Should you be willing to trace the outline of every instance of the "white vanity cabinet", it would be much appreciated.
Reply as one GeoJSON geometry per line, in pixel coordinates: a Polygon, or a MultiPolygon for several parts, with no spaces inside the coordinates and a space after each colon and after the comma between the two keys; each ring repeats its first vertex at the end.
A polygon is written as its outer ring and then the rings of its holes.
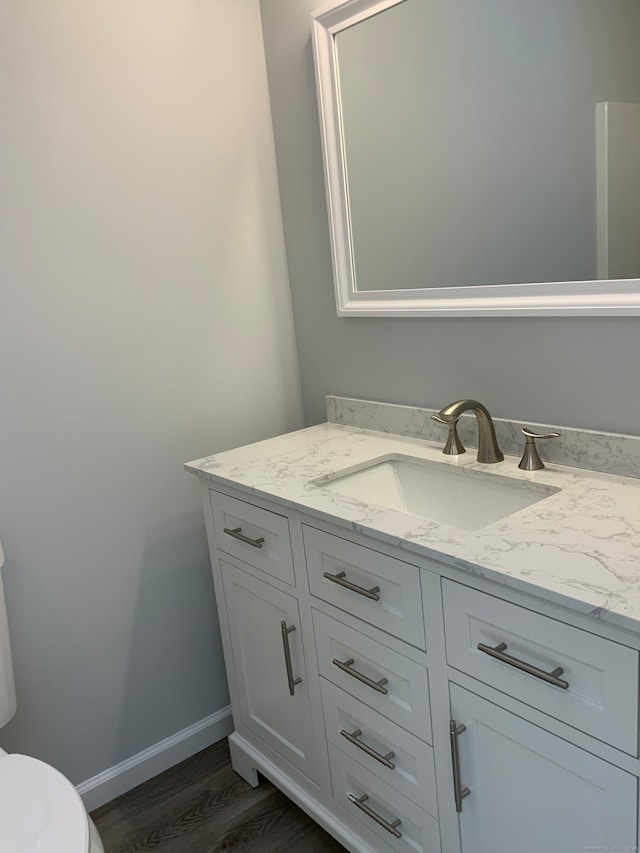
{"type": "Polygon", "coordinates": [[[235,725],[230,741],[233,765],[253,785],[260,770],[353,853],[569,853],[581,850],[635,850],[638,843],[638,643],[630,633],[592,626],[586,618],[463,572],[445,562],[418,557],[332,523],[203,481],[204,505],[235,725]]]}

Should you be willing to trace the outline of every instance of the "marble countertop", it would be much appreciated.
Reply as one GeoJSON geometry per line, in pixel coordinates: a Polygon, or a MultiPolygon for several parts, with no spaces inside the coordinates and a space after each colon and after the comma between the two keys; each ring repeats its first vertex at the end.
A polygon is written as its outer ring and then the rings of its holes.
{"type": "Polygon", "coordinates": [[[441,443],[332,423],[326,423],[187,463],[185,469],[220,486],[228,486],[338,524],[414,554],[436,559],[630,630],[640,631],[640,480],[551,464],[541,471],[527,473],[518,469],[518,457],[506,456],[504,462],[494,465],[476,463],[474,450],[459,457],[444,457],[441,443]],[[402,512],[394,511],[339,494],[310,482],[346,468],[364,467],[372,460],[387,454],[400,454],[455,467],[462,472],[482,471],[489,476],[506,476],[560,490],[513,515],[475,531],[466,531],[402,512]]]}

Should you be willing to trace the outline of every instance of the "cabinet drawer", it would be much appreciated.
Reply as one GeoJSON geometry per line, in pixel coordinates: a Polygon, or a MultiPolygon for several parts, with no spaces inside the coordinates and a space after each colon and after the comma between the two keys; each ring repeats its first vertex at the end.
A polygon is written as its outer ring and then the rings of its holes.
{"type": "Polygon", "coordinates": [[[320,674],[393,721],[422,739],[431,742],[431,728],[428,679],[426,668],[328,616],[314,610],[313,619],[320,674]]]}
{"type": "Polygon", "coordinates": [[[304,525],[303,531],[310,590],[313,595],[344,610],[413,645],[425,650],[425,636],[421,604],[419,569],[415,566],[387,556],[371,549],[304,525]]]}
{"type": "Polygon", "coordinates": [[[432,748],[352,696],[324,679],[320,680],[326,733],[328,741],[365,767],[399,792],[437,817],[437,805],[434,761],[432,748]]]}
{"type": "Polygon", "coordinates": [[[210,490],[210,496],[216,536],[216,542],[219,549],[242,560],[255,568],[295,587],[295,580],[288,522],[287,518],[278,514],[210,490]]]}
{"type": "Polygon", "coordinates": [[[383,782],[375,775],[330,744],[329,755],[334,800],[399,853],[432,853],[440,848],[439,824],[435,818],[383,782]],[[354,801],[360,801],[360,807],[354,801]]]}
{"type": "Polygon", "coordinates": [[[442,583],[444,604],[447,659],[449,664],[531,706],[632,755],[637,755],[638,707],[638,652],[621,645],[445,579],[442,583]],[[553,673],[567,688],[544,680],[544,673],[553,673]],[[519,660],[534,668],[533,672],[523,671],[515,666],[519,660]],[[496,658],[485,651],[497,648],[497,653],[508,660],[496,658]]]}

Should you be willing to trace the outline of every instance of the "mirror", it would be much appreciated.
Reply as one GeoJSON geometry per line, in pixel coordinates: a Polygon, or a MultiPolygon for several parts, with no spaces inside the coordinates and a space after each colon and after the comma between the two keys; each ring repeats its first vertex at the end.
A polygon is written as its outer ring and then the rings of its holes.
{"type": "Polygon", "coordinates": [[[640,314],[640,57],[640,0],[343,0],[313,15],[313,34],[338,314],[347,315],[519,315],[640,314]]]}

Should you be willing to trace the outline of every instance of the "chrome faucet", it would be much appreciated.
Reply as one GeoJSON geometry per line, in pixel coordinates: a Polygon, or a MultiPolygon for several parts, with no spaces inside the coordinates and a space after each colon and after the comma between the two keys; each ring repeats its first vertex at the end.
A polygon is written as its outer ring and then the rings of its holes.
{"type": "MultiPolygon", "coordinates": [[[[493,423],[489,412],[484,405],[474,400],[464,399],[455,402],[445,407],[436,415],[432,416],[432,419],[450,426],[455,425],[462,414],[467,411],[472,411],[476,416],[478,427],[478,448],[477,461],[483,463],[496,463],[502,461],[504,457],[498,446],[493,423]]],[[[443,452],[449,454],[464,452],[462,446],[452,448],[449,440],[443,452]]]]}

